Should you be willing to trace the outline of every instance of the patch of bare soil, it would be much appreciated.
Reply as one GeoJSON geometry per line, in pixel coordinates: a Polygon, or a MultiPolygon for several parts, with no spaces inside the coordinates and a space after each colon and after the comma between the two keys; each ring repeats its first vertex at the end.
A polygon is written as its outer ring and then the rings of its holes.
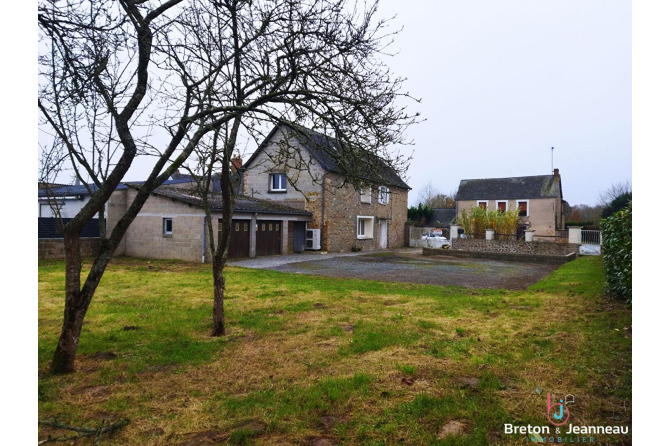
{"type": "Polygon", "coordinates": [[[466,422],[457,420],[451,420],[443,425],[440,429],[438,433],[438,439],[443,439],[450,435],[462,435],[467,433],[468,426],[467,426],[466,422]]]}
{"type": "Polygon", "coordinates": [[[345,419],[337,416],[329,415],[324,415],[319,418],[320,422],[320,428],[326,432],[330,432],[336,424],[345,422],[345,419]]]}
{"type": "Polygon", "coordinates": [[[266,424],[261,421],[255,420],[256,421],[251,421],[242,425],[237,428],[237,430],[243,430],[250,431],[256,434],[258,434],[262,433],[266,430],[267,426],[266,424]]]}
{"type": "Polygon", "coordinates": [[[487,440],[489,444],[494,445],[501,444],[502,442],[502,436],[501,431],[490,431],[487,435],[487,440]]]}
{"type": "Polygon", "coordinates": [[[161,428],[153,428],[143,432],[143,436],[146,438],[158,437],[164,435],[165,433],[163,429],[161,428]]]}
{"type": "Polygon", "coordinates": [[[90,386],[82,388],[78,393],[83,396],[91,397],[96,398],[107,395],[109,391],[107,387],[108,386],[101,385],[97,386],[90,386]]]}
{"type": "Polygon", "coordinates": [[[101,360],[109,360],[117,358],[117,354],[113,352],[110,351],[104,352],[97,351],[96,353],[92,355],[93,358],[101,360]]]}
{"type": "Polygon", "coordinates": [[[463,377],[458,379],[461,384],[461,388],[470,388],[475,389],[479,387],[479,379],[472,377],[463,377]]]}

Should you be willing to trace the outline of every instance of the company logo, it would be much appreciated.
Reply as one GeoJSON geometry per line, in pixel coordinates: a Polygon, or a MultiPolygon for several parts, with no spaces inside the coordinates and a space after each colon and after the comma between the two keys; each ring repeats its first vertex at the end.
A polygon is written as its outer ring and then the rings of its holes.
{"type": "Polygon", "coordinates": [[[557,426],[561,426],[565,424],[569,419],[570,414],[566,404],[564,404],[564,400],[560,398],[559,403],[552,404],[551,396],[548,392],[547,397],[547,418],[553,425],[557,426]]]}
{"type": "MultiPolygon", "coordinates": [[[[510,435],[526,435],[526,443],[596,443],[596,435],[628,435],[630,431],[628,426],[577,425],[567,424],[570,417],[568,405],[575,402],[575,395],[567,394],[564,398],[555,403],[552,402],[551,394],[547,394],[547,420],[554,425],[552,434],[552,426],[524,425],[516,425],[509,423],[504,423],[504,433],[510,435]]],[[[541,395],[542,391],[537,389],[537,394],[541,395]]],[[[628,409],[624,405],[624,410],[628,409]]]]}

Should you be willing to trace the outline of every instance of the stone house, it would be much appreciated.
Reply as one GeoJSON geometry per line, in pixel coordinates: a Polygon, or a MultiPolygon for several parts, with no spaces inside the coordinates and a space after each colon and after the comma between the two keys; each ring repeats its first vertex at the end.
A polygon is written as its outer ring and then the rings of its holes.
{"type": "MultiPolygon", "coordinates": [[[[331,251],[372,250],[404,246],[404,229],[407,217],[407,196],[409,188],[394,170],[385,165],[376,166],[378,182],[368,181],[362,190],[356,190],[349,184],[345,184],[334,160],[327,152],[292,135],[288,138],[286,128],[276,126],[243,167],[239,157],[232,160],[233,177],[237,185],[229,258],[241,258],[301,252],[307,248],[306,238],[309,229],[320,229],[318,249],[331,251]],[[291,150],[300,157],[283,161],[275,156],[279,153],[278,147],[288,141],[291,150]],[[295,164],[297,158],[305,165],[295,164]]],[[[195,182],[189,175],[177,173],[153,192],[129,227],[115,254],[149,258],[174,259],[197,262],[211,261],[204,209],[200,198],[195,192],[195,182]]],[[[141,183],[128,182],[120,185],[106,204],[107,232],[111,231],[133,200],[141,183]]],[[[222,206],[216,180],[212,186],[211,198],[213,219],[220,219],[222,206]]],[[[331,139],[312,131],[312,136],[328,143],[331,139]]],[[[71,195],[81,190],[69,187],[60,192],[71,195]]],[[[362,165],[360,178],[366,179],[367,166],[362,165]]],[[[79,194],[76,198],[78,202],[87,199],[79,194]]],[[[213,232],[216,239],[219,235],[220,227],[213,232]]],[[[38,202],[42,207],[44,198],[41,194],[38,202]]]]}
{"type": "Polygon", "coordinates": [[[409,186],[403,181],[396,171],[375,157],[369,157],[374,166],[362,163],[358,166],[359,176],[366,185],[358,190],[345,182],[339,166],[342,160],[338,159],[339,151],[337,141],[313,130],[301,128],[305,135],[300,135],[283,124],[274,127],[241,169],[241,186],[244,195],[271,201],[311,213],[312,217],[304,229],[296,227],[296,237],[302,237],[302,230],[319,229],[320,249],[331,252],[345,252],[354,249],[365,251],[405,246],[404,230],[407,219],[407,206],[409,186]]]}
{"type": "Polygon", "coordinates": [[[520,223],[524,228],[536,231],[534,235],[543,236],[557,236],[556,230],[565,229],[564,203],[559,169],[554,169],[553,174],[545,175],[504,178],[474,179],[461,180],[456,198],[458,216],[462,215],[462,210],[477,206],[490,210],[519,210],[520,223]]]}

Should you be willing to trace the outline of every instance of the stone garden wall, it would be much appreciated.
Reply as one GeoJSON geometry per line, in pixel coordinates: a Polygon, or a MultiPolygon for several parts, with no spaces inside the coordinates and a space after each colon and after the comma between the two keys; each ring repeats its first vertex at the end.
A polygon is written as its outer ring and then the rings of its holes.
{"type": "Polygon", "coordinates": [[[573,253],[579,254],[579,244],[544,242],[531,242],[507,240],[464,239],[456,238],[452,240],[452,249],[459,250],[479,252],[505,253],[543,255],[560,256],[564,256],[573,253]]]}

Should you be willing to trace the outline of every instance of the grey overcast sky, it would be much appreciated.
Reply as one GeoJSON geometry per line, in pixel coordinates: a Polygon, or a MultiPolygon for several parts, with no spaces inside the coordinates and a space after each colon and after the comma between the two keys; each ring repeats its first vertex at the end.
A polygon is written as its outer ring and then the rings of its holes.
{"type": "MultiPolygon", "coordinates": [[[[461,179],[538,175],[551,173],[551,149],[554,145],[554,166],[561,171],[564,197],[571,204],[595,204],[600,191],[616,182],[632,180],[632,20],[631,1],[565,0],[521,1],[517,0],[431,1],[382,0],[378,17],[394,17],[391,29],[403,28],[389,49],[395,55],[385,60],[395,75],[406,78],[404,89],[422,100],[422,104],[409,104],[410,110],[420,111],[425,121],[408,130],[408,136],[415,144],[405,152],[415,151],[409,171],[410,204],[414,204],[419,191],[429,182],[444,192],[455,191],[461,179]]],[[[154,159],[137,159],[124,180],[142,180],[153,166],[154,159]]],[[[250,144],[241,150],[248,157],[257,146],[250,144]]]]}
{"type": "Polygon", "coordinates": [[[406,89],[423,102],[418,107],[426,121],[410,129],[409,135],[414,141],[414,157],[409,171],[410,203],[414,202],[420,189],[429,181],[445,192],[456,190],[461,179],[541,175],[551,172],[551,149],[554,145],[554,166],[561,171],[564,198],[572,204],[595,204],[599,191],[618,181],[632,180],[632,48],[631,1],[538,1],[485,0],[469,1],[422,1],[382,0],[380,16],[396,16],[395,25],[405,27],[397,37],[392,50],[398,54],[387,62],[396,74],[407,78],[406,89]]]}

